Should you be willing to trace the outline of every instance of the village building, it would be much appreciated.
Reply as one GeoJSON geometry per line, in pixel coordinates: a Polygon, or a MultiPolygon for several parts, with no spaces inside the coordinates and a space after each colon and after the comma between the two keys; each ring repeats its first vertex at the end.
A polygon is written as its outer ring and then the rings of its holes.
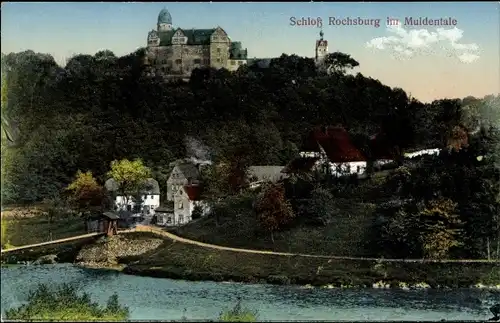
{"type": "Polygon", "coordinates": [[[174,166],[170,175],[167,181],[167,201],[173,201],[175,192],[176,192],[181,188],[186,185],[193,184],[200,184],[200,172],[204,165],[210,165],[210,161],[206,161],[190,159],[183,159],[177,161],[173,163],[174,166]]]}
{"type": "Polygon", "coordinates": [[[158,182],[152,178],[147,179],[144,183],[143,187],[138,193],[129,192],[125,195],[119,190],[119,186],[114,179],[110,178],[105,183],[105,189],[111,196],[114,201],[114,209],[117,211],[124,210],[147,215],[154,214],[155,209],[160,206],[160,190],[158,182]]]}
{"type": "Polygon", "coordinates": [[[298,157],[289,163],[283,170],[284,173],[294,173],[304,171],[318,170],[338,177],[342,176],[355,174],[361,176],[366,173],[367,163],[367,158],[352,142],[346,130],[340,126],[328,126],[326,127],[320,127],[312,130],[306,138],[298,157]]]}
{"type": "Polygon", "coordinates": [[[196,214],[201,217],[206,215],[210,212],[210,208],[208,204],[201,200],[201,191],[202,187],[197,184],[191,184],[183,186],[174,193],[174,199],[173,203],[174,209],[174,215],[173,220],[176,225],[180,225],[185,224],[193,220],[193,216],[196,208],[198,208],[199,214],[196,214]]]}
{"type": "Polygon", "coordinates": [[[288,176],[282,172],[284,166],[250,166],[248,169],[249,187],[252,189],[259,187],[262,184],[266,182],[272,182],[274,183],[286,178],[288,176]]]}
{"type": "Polygon", "coordinates": [[[167,201],[166,203],[155,210],[155,224],[159,226],[174,226],[178,225],[178,224],[174,215],[174,202],[172,201],[167,201]]]}
{"type": "Polygon", "coordinates": [[[298,157],[291,161],[283,170],[284,173],[307,173],[314,170],[326,172],[335,177],[355,175],[359,178],[365,178],[369,172],[369,167],[372,167],[372,171],[378,171],[398,167],[395,161],[398,151],[397,147],[392,147],[385,136],[378,134],[370,137],[367,147],[363,150],[357,147],[352,140],[348,132],[341,126],[322,126],[314,129],[307,135],[302,146],[298,157]]]}

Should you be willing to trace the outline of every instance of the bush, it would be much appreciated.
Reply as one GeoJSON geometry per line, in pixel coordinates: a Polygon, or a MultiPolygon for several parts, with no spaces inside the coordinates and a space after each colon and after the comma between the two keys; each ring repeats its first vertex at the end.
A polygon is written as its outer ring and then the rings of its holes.
{"type": "Polygon", "coordinates": [[[63,321],[122,321],[128,319],[129,315],[129,309],[119,305],[117,294],[112,295],[108,300],[106,307],[102,307],[91,300],[89,294],[85,293],[78,295],[76,288],[66,284],[60,286],[51,290],[45,284],[40,284],[35,291],[31,291],[28,296],[28,303],[19,307],[6,310],[5,317],[9,320],[40,320],[63,321]]]}
{"type": "Polygon", "coordinates": [[[241,305],[241,300],[239,299],[236,305],[232,309],[224,311],[220,315],[219,320],[223,322],[257,322],[257,311],[253,311],[247,308],[243,308],[241,305]]]}

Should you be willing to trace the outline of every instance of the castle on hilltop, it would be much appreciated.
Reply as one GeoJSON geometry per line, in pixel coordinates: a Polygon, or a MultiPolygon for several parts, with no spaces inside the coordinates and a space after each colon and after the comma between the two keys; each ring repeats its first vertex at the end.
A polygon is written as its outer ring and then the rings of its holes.
{"type": "Polygon", "coordinates": [[[243,49],[241,42],[232,41],[226,32],[220,27],[208,29],[190,29],[174,28],[172,22],[172,17],[167,9],[162,9],[158,16],[157,25],[157,30],[152,30],[148,33],[147,42],[145,63],[150,66],[150,71],[151,75],[172,75],[189,76],[194,69],[200,67],[225,68],[231,71],[236,71],[238,67],[247,63],[247,49],[243,49]]]}

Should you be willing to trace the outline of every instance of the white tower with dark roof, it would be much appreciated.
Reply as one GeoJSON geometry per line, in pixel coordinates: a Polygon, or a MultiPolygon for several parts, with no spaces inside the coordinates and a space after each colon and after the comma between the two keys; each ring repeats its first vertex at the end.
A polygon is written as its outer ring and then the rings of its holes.
{"type": "Polygon", "coordinates": [[[316,41],[315,54],[315,58],[316,62],[320,61],[325,56],[328,54],[328,43],[327,41],[323,39],[324,34],[322,30],[320,32],[320,39],[316,41]]]}

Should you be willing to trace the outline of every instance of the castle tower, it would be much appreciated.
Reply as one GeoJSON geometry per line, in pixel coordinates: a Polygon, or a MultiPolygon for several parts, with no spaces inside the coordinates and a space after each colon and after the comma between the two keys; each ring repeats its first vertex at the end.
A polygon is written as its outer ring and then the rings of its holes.
{"type": "Polygon", "coordinates": [[[327,41],[323,39],[324,34],[322,30],[320,32],[320,39],[316,41],[315,54],[315,60],[318,61],[328,54],[328,43],[327,41]]]}
{"type": "Polygon", "coordinates": [[[157,27],[157,31],[159,32],[172,30],[173,27],[172,22],[172,18],[168,10],[164,8],[160,12],[158,16],[157,27]]]}

